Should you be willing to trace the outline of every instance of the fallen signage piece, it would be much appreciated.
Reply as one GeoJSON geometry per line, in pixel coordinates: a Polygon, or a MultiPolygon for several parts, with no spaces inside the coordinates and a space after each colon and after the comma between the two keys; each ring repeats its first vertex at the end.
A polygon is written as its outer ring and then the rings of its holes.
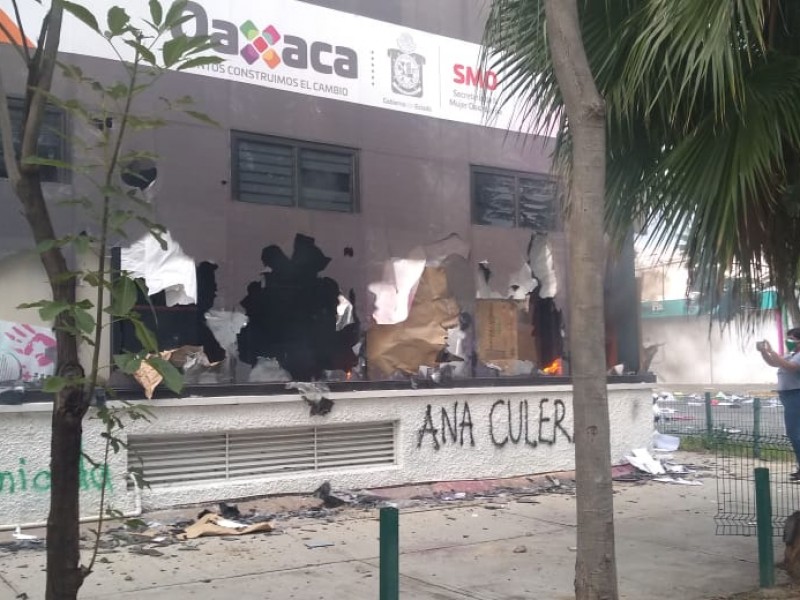
{"type": "Polygon", "coordinates": [[[632,456],[626,456],[625,459],[636,468],[647,473],[654,475],[660,475],[666,473],[666,470],[661,462],[654,459],[646,449],[636,449],[632,451],[632,456]]]}

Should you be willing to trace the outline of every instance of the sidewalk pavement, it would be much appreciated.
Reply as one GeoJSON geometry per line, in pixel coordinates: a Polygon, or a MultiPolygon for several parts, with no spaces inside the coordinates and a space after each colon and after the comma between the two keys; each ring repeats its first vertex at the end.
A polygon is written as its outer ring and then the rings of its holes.
{"type": "MultiPolygon", "coordinates": [[[[281,524],[282,532],[230,538],[207,538],[163,548],[164,556],[137,555],[125,548],[101,555],[95,571],[84,584],[81,599],[158,600],[317,600],[376,600],[378,596],[378,511],[348,507],[332,519],[297,519],[281,524]],[[333,543],[328,547],[307,548],[315,542],[333,543]]],[[[524,599],[563,600],[574,598],[573,587],[576,537],[575,497],[571,495],[555,494],[505,502],[430,503],[400,510],[401,598],[417,600],[520,600],[524,599]]],[[[750,589],[759,585],[756,538],[716,537],[713,519],[717,507],[715,481],[709,472],[701,488],[652,482],[615,484],[616,544],[621,598],[632,600],[661,600],[665,598],[704,600],[750,589]]],[[[27,598],[31,600],[44,598],[44,553],[40,550],[0,551],[0,599],[27,598]]],[[[776,560],[782,556],[782,547],[776,538],[776,560]]],[[[158,513],[145,516],[158,521],[158,513]]]]}

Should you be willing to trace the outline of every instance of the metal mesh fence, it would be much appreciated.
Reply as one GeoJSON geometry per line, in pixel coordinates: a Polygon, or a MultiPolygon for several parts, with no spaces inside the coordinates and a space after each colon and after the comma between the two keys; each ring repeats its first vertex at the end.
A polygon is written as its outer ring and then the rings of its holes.
{"type": "Polygon", "coordinates": [[[753,397],[749,395],[736,396],[686,395],[661,394],[655,404],[657,430],[663,433],[684,436],[684,446],[707,449],[714,453],[718,509],[715,518],[717,535],[756,536],[756,510],[754,472],[755,467],[767,467],[770,472],[773,534],[780,537],[787,517],[800,508],[800,483],[791,483],[790,476],[798,470],[795,456],[785,432],[783,420],[783,408],[776,396],[753,397]]]}
{"type": "Polygon", "coordinates": [[[758,424],[760,435],[784,436],[783,408],[776,396],[770,395],[761,397],[719,394],[715,396],[696,394],[684,395],[663,394],[658,397],[656,405],[657,410],[656,415],[657,427],[660,432],[675,435],[701,435],[719,431],[734,434],[745,434],[752,433],[754,427],[758,424]],[[757,424],[755,407],[757,402],[760,406],[759,419],[757,424]]]}

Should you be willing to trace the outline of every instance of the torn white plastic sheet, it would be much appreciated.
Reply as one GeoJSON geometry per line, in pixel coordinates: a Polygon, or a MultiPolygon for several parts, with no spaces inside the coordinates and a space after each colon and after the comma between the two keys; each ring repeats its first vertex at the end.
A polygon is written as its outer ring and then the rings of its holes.
{"type": "Polygon", "coordinates": [[[539,296],[542,298],[550,298],[555,297],[558,291],[558,287],[552,251],[548,242],[547,236],[533,236],[529,245],[528,262],[532,276],[539,282],[539,296]]]}
{"type": "Polygon", "coordinates": [[[680,443],[680,438],[676,436],[667,435],[659,433],[655,433],[653,439],[655,449],[665,451],[672,452],[678,450],[680,443]]]}
{"type": "Polygon", "coordinates": [[[479,261],[479,265],[483,265],[484,269],[479,268],[476,277],[475,285],[476,289],[476,299],[506,299],[503,295],[493,289],[487,280],[486,270],[490,270],[490,266],[487,260],[479,261]]]}
{"type": "Polygon", "coordinates": [[[375,297],[373,318],[377,324],[396,324],[404,322],[408,317],[414,294],[425,267],[426,261],[423,248],[416,248],[411,253],[410,258],[392,259],[385,269],[383,281],[368,284],[368,289],[375,297]]]}
{"type": "Polygon", "coordinates": [[[340,294],[338,297],[336,330],[340,331],[349,325],[355,322],[352,303],[344,296],[340,294]]]}
{"type": "Polygon", "coordinates": [[[264,357],[259,357],[255,365],[250,372],[248,380],[252,383],[287,382],[291,380],[291,375],[281,367],[277,360],[264,357]]]}
{"type": "Polygon", "coordinates": [[[666,470],[661,462],[654,459],[646,449],[636,449],[632,451],[632,456],[625,456],[625,459],[634,467],[644,472],[655,475],[665,474],[666,470]]]}
{"type": "Polygon", "coordinates": [[[456,234],[451,235],[439,241],[433,243],[424,247],[424,251],[426,259],[426,266],[431,267],[435,267],[439,266],[448,258],[455,255],[460,256],[466,260],[469,256],[469,245],[456,234]]]}
{"type": "Polygon", "coordinates": [[[536,287],[537,283],[532,275],[530,265],[526,263],[522,265],[518,271],[510,276],[509,281],[509,299],[524,301],[533,292],[536,287]]]}
{"type": "Polygon", "coordinates": [[[241,330],[247,323],[248,319],[243,313],[236,311],[216,310],[212,309],[205,313],[206,323],[217,341],[224,350],[228,353],[235,352],[237,345],[237,336],[241,330]]]}
{"type": "Polygon", "coordinates": [[[448,257],[457,255],[467,259],[469,255],[469,247],[456,233],[432,244],[414,248],[406,258],[395,258],[390,260],[385,267],[382,281],[370,283],[367,288],[375,297],[373,316],[375,323],[381,325],[389,325],[403,323],[408,319],[409,313],[419,282],[426,267],[439,267],[448,257]]]}
{"type": "Polygon", "coordinates": [[[459,327],[447,329],[447,336],[446,349],[450,355],[464,359],[468,358],[467,340],[468,338],[467,333],[459,327]]]}
{"type": "Polygon", "coordinates": [[[177,304],[194,304],[197,299],[196,267],[194,261],[182,251],[178,243],[173,240],[167,231],[161,236],[166,244],[166,250],[162,249],[158,240],[148,233],[129,247],[121,249],[121,269],[128,272],[133,278],[144,278],[150,295],[164,291],[167,306],[173,306],[177,304]]]}

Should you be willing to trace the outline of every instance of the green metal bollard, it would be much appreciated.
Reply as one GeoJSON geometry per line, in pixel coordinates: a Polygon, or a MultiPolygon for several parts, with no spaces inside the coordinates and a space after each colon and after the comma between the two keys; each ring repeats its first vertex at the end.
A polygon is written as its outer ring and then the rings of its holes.
{"type": "Polygon", "coordinates": [[[713,432],[713,420],[711,400],[711,392],[705,392],[705,403],[706,425],[706,431],[709,439],[713,432]]]}
{"type": "Polygon", "coordinates": [[[773,587],[775,583],[773,538],[772,515],[769,468],[755,468],[756,507],[760,587],[765,588],[773,587]]]}
{"type": "Polygon", "coordinates": [[[753,404],[754,409],[753,424],[753,452],[754,458],[759,459],[761,458],[761,442],[760,438],[761,422],[761,399],[756,397],[753,404]]]}
{"type": "Polygon", "coordinates": [[[380,543],[379,572],[380,600],[399,600],[399,512],[397,508],[385,507],[380,510],[380,543]]]}

